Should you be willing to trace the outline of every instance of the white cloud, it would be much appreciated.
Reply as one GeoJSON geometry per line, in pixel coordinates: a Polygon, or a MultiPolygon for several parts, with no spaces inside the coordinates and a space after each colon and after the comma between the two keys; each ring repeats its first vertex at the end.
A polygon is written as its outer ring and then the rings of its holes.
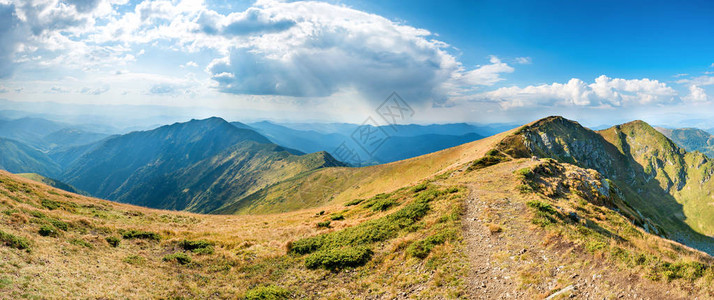
{"type": "Polygon", "coordinates": [[[197,63],[193,61],[190,61],[185,64],[181,65],[180,64],[180,68],[192,67],[197,68],[198,66],[198,64],[197,63]]]}
{"type": "Polygon", "coordinates": [[[528,86],[524,88],[514,87],[506,87],[477,95],[477,99],[485,99],[499,102],[503,108],[552,105],[577,106],[624,106],[636,104],[662,104],[678,102],[678,95],[676,91],[664,83],[649,79],[628,79],[612,78],[602,75],[589,84],[575,77],[566,83],[554,83],[547,85],[528,86]]]}
{"type": "MultiPolygon", "coordinates": [[[[366,13],[345,7],[316,2],[295,2],[290,3],[271,3],[263,7],[251,8],[245,15],[262,17],[250,17],[261,22],[253,22],[239,33],[261,32],[237,47],[232,47],[229,54],[222,58],[215,59],[208,67],[220,90],[227,93],[307,97],[323,97],[335,94],[340,91],[354,89],[365,99],[378,101],[393,91],[398,91],[410,101],[423,101],[441,98],[452,93],[471,90],[475,86],[488,86],[503,80],[500,74],[513,72],[513,68],[493,56],[490,64],[469,71],[447,52],[449,45],[432,39],[431,32],[393,22],[380,16],[366,13]]],[[[206,32],[226,32],[218,26],[203,26],[206,32]]],[[[219,17],[213,15],[211,24],[220,23],[219,17]]]]}
{"type": "Polygon", "coordinates": [[[109,91],[110,88],[108,86],[104,86],[104,87],[95,88],[85,87],[79,90],[79,93],[90,95],[100,95],[105,93],[109,91]]]}
{"type": "Polygon", "coordinates": [[[698,86],[694,85],[690,85],[689,88],[689,95],[682,97],[683,100],[691,102],[705,102],[709,100],[709,98],[704,89],[698,86]]]}
{"type": "Polygon", "coordinates": [[[529,57],[519,57],[515,58],[515,63],[520,64],[530,64],[532,63],[532,59],[529,57]]]}

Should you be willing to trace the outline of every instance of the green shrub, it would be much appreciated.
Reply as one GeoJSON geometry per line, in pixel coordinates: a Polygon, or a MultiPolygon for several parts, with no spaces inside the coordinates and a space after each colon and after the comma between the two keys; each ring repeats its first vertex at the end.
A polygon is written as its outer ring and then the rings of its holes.
{"type": "Polygon", "coordinates": [[[42,225],[38,231],[38,233],[42,236],[46,236],[55,237],[59,236],[59,232],[54,226],[48,225],[42,225]]]}
{"type": "Polygon", "coordinates": [[[545,227],[552,224],[557,223],[557,220],[561,218],[559,213],[550,205],[537,200],[532,200],[527,202],[527,206],[535,209],[535,215],[533,219],[532,218],[532,223],[541,227],[545,227]]]}
{"type": "Polygon", "coordinates": [[[1,242],[6,246],[17,249],[24,250],[29,249],[30,245],[28,240],[22,237],[20,237],[7,233],[0,231],[0,242],[1,242]]]}
{"type": "Polygon", "coordinates": [[[161,239],[161,237],[159,234],[152,232],[144,231],[130,230],[122,233],[122,237],[125,239],[140,239],[157,240],[157,241],[161,239]]]}
{"type": "Polygon", "coordinates": [[[317,227],[320,228],[329,228],[331,223],[331,221],[329,220],[325,220],[327,221],[322,221],[317,223],[317,227]]]}
{"type": "Polygon", "coordinates": [[[334,221],[344,220],[345,219],[343,215],[341,214],[335,214],[331,216],[330,219],[334,221]]]}
{"type": "Polygon", "coordinates": [[[46,208],[50,210],[54,210],[59,208],[61,207],[60,203],[52,200],[46,199],[42,199],[41,201],[41,205],[46,208]]]}
{"type": "Polygon", "coordinates": [[[183,265],[191,263],[192,261],[191,257],[185,253],[181,252],[177,252],[177,253],[170,254],[163,257],[162,260],[167,262],[174,261],[178,262],[178,263],[183,265]]]}
{"type": "Polygon", "coordinates": [[[129,255],[123,259],[121,260],[124,262],[128,264],[135,265],[143,265],[145,262],[145,258],[141,256],[137,255],[129,255]]]}
{"type": "Polygon", "coordinates": [[[214,243],[209,241],[201,240],[192,241],[190,240],[182,240],[179,244],[184,250],[191,251],[198,254],[214,254],[214,243]]]}
{"type": "Polygon", "coordinates": [[[117,237],[113,236],[108,236],[110,237],[106,237],[106,240],[109,245],[113,247],[118,247],[120,243],[121,239],[117,237]]]}
{"type": "Polygon", "coordinates": [[[79,239],[73,239],[68,242],[71,244],[88,248],[92,249],[93,248],[94,248],[92,244],[83,240],[79,239]]]}
{"type": "Polygon", "coordinates": [[[295,241],[288,244],[288,252],[298,254],[308,254],[320,250],[339,248],[350,246],[363,246],[368,244],[387,240],[396,236],[400,230],[406,229],[419,221],[429,210],[429,201],[433,200],[432,196],[440,193],[427,193],[427,197],[423,192],[416,200],[397,211],[389,215],[373,220],[368,221],[356,226],[333,232],[306,238],[295,241]]]}
{"type": "Polygon", "coordinates": [[[355,199],[353,200],[352,200],[346,203],[345,206],[352,206],[357,205],[363,202],[365,200],[363,199],[355,199]]]}
{"type": "Polygon", "coordinates": [[[67,231],[69,227],[69,225],[65,222],[57,219],[47,218],[47,221],[51,224],[58,229],[65,231],[67,231]]]}
{"type": "Polygon", "coordinates": [[[385,211],[391,207],[397,204],[396,201],[390,198],[386,198],[388,199],[379,199],[372,202],[367,206],[366,207],[370,208],[374,211],[385,211]]]}
{"type": "Polygon", "coordinates": [[[422,183],[420,184],[415,186],[410,190],[414,193],[417,193],[421,191],[426,190],[428,188],[428,184],[426,183],[422,183]]]}
{"type": "Polygon", "coordinates": [[[306,267],[310,269],[323,268],[330,270],[335,270],[347,267],[357,267],[363,265],[370,260],[373,253],[369,248],[361,246],[356,247],[347,247],[328,249],[315,252],[308,256],[305,260],[306,267]]]}
{"type": "Polygon", "coordinates": [[[408,246],[407,250],[407,254],[422,259],[427,257],[430,252],[435,246],[443,244],[446,241],[447,237],[445,234],[437,234],[428,237],[424,239],[413,243],[408,246]]]}
{"type": "Polygon", "coordinates": [[[481,158],[476,160],[468,167],[467,171],[471,171],[480,169],[495,165],[501,162],[510,160],[506,156],[497,150],[493,149],[484,154],[486,155],[481,158]]]}
{"type": "Polygon", "coordinates": [[[288,299],[291,295],[290,291],[284,288],[274,285],[269,285],[267,286],[263,286],[255,287],[249,290],[245,294],[245,300],[269,300],[288,299]]]}

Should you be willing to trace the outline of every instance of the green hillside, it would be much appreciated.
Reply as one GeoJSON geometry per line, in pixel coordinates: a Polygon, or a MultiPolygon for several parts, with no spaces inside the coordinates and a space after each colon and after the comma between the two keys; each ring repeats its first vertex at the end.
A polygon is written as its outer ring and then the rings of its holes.
{"type": "Polygon", "coordinates": [[[49,178],[35,173],[20,173],[16,175],[35,181],[40,182],[46,185],[59,189],[72,193],[84,195],[88,195],[86,192],[80,191],[69,185],[54,179],[49,178]]]}
{"type": "Polygon", "coordinates": [[[714,207],[710,206],[711,198],[710,192],[714,186],[710,179],[714,165],[701,153],[689,153],[676,145],[665,136],[644,122],[636,121],[595,132],[581,126],[577,123],[560,117],[550,117],[522,127],[515,135],[507,138],[499,145],[498,150],[515,157],[548,157],[596,170],[611,180],[628,204],[636,213],[630,217],[634,220],[641,219],[654,226],[639,224],[650,232],[676,240],[711,253],[714,249],[712,241],[708,236],[714,234],[714,219],[708,216],[714,215],[714,207]]]}
{"type": "Polygon", "coordinates": [[[14,173],[40,173],[46,176],[56,176],[60,174],[61,170],[60,166],[44,153],[22,143],[10,139],[0,138],[0,168],[14,173]]]}
{"type": "Polygon", "coordinates": [[[706,131],[694,128],[681,128],[677,129],[655,128],[674,142],[689,151],[697,151],[701,152],[709,157],[714,157],[714,136],[707,132],[706,131]]]}

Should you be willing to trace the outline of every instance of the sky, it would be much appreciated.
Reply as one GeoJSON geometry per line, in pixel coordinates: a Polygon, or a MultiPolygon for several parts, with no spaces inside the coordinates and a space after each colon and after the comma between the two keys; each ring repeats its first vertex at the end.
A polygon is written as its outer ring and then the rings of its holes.
{"type": "Polygon", "coordinates": [[[562,115],[591,126],[641,119],[657,125],[713,128],[714,96],[714,4],[706,1],[669,2],[661,1],[411,1],[348,0],[315,2],[310,1],[134,0],[0,0],[0,99],[26,103],[53,102],[110,108],[116,105],[164,106],[198,116],[217,115],[234,120],[256,120],[342,122],[362,123],[395,91],[414,111],[411,123],[523,123],[550,115],[562,115]]]}

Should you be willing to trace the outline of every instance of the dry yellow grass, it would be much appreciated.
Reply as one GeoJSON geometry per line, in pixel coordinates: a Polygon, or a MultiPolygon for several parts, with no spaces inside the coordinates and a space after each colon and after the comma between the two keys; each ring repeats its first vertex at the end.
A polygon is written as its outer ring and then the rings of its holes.
{"type": "MultiPolygon", "coordinates": [[[[202,215],[149,209],[70,194],[0,171],[0,230],[31,241],[30,252],[0,245],[0,283],[4,297],[82,298],[165,297],[231,298],[240,297],[251,288],[274,284],[287,289],[295,295],[342,298],[369,295],[398,295],[408,288],[415,289],[409,292],[427,297],[461,293],[462,284],[454,277],[465,265],[458,253],[459,241],[454,241],[436,247],[426,260],[410,257],[406,253],[406,246],[443,227],[441,218],[460,206],[461,194],[449,194],[432,203],[429,212],[422,221],[424,225],[395,239],[375,246],[373,259],[359,270],[334,273],[324,270],[308,270],[303,264],[303,256],[286,255],[286,244],[297,239],[328,232],[335,232],[389,215],[412,201],[416,194],[405,188],[394,195],[398,205],[385,211],[375,212],[364,207],[335,204],[293,212],[259,216],[202,215]],[[104,239],[110,236],[121,237],[121,231],[130,229],[158,233],[163,237],[160,241],[140,239],[121,239],[118,247],[113,247],[104,239]],[[184,240],[205,240],[215,244],[213,254],[197,254],[182,250],[178,243],[184,240]],[[50,220],[60,221],[70,225],[58,237],[40,236],[37,231],[50,220]],[[185,265],[163,260],[164,256],[185,251],[193,262],[185,265]],[[332,213],[341,213],[346,219],[332,221],[330,229],[319,229],[315,223],[329,219],[332,213]],[[451,269],[449,275],[432,273],[436,267],[451,269]],[[60,206],[51,210],[43,206],[49,200],[60,206]],[[441,260],[425,267],[426,262],[437,258],[441,260]],[[438,284],[433,284],[434,275],[438,277],[438,284]]],[[[456,218],[451,224],[459,224],[456,218]]]]}

